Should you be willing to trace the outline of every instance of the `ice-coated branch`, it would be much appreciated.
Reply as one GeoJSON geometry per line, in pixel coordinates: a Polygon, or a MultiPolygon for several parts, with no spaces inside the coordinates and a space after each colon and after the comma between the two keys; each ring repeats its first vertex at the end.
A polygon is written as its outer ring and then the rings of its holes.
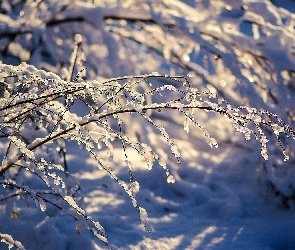
{"type": "MultiPolygon", "coordinates": [[[[140,189],[140,183],[136,181],[132,166],[132,158],[127,149],[135,150],[143,160],[150,171],[156,161],[163,169],[168,183],[173,183],[177,180],[170,171],[170,166],[163,157],[161,151],[150,143],[128,133],[125,127],[131,126],[130,121],[135,115],[146,126],[151,127],[156,136],[162,137],[176,160],[180,164],[181,155],[173,136],[160,122],[155,120],[155,113],[176,113],[186,132],[190,131],[190,124],[201,130],[210,147],[218,147],[218,143],[198,120],[198,113],[203,112],[208,112],[220,115],[231,124],[236,131],[244,134],[246,140],[254,139],[260,142],[261,155],[266,161],[269,157],[267,145],[271,136],[275,138],[284,156],[284,160],[288,160],[289,156],[282,142],[281,135],[295,139],[295,131],[274,113],[263,109],[252,108],[246,105],[238,105],[233,104],[214,91],[201,91],[191,83],[190,75],[184,76],[161,75],[156,72],[146,75],[126,76],[101,80],[86,81],[78,77],[72,81],[72,74],[81,40],[77,36],[75,53],[73,55],[68,81],[64,81],[56,74],[40,70],[33,66],[25,63],[17,66],[0,63],[0,77],[4,86],[3,95],[0,99],[0,132],[4,139],[9,142],[9,147],[0,167],[0,176],[4,179],[3,186],[12,178],[13,167],[21,169],[25,169],[33,173],[36,178],[41,179],[52,192],[75,211],[75,217],[79,224],[79,230],[84,227],[91,231],[101,240],[107,244],[103,230],[99,223],[91,219],[75,197],[79,190],[79,185],[70,182],[71,174],[63,169],[60,165],[53,165],[48,159],[59,162],[58,153],[58,140],[74,141],[83,146],[94,157],[100,170],[104,171],[121,186],[130,198],[133,206],[139,211],[141,220],[149,234],[151,230],[146,210],[137,202],[136,195],[140,189]],[[123,163],[130,175],[129,183],[122,180],[115,174],[111,167],[106,165],[101,154],[102,148],[107,151],[111,159],[116,139],[120,140],[125,159],[123,163]],[[87,109],[86,114],[80,115],[70,108],[78,102],[81,109],[87,109]],[[80,221],[82,219],[90,222],[94,227],[80,221]],[[46,154],[47,160],[41,155],[40,151],[46,154]]],[[[23,191],[39,201],[41,210],[46,209],[45,203],[54,204],[63,211],[65,207],[51,199],[24,186],[14,184],[12,187],[23,191]]]]}
{"type": "Polygon", "coordinates": [[[18,241],[13,239],[13,237],[11,235],[0,233],[1,242],[5,243],[7,244],[9,249],[13,248],[14,247],[18,250],[25,250],[24,246],[18,241]]]}

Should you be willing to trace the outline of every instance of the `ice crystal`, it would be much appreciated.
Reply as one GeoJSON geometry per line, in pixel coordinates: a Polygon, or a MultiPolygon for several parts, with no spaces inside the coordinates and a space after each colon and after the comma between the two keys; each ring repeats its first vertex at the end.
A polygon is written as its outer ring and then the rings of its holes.
{"type": "Polygon", "coordinates": [[[256,115],[254,115],[254,117],[253,122],[257,125],[261,123],[262,119],[260,116],[256,115]]]}
{"type": "Polygon", "coordinates": [[[279,135],[279,133],[283,133],[285,129],[283,128],[285,127],[282,127],[277,124],[272,124],[272,126],[271,126],[275,135],[279,135]]]}

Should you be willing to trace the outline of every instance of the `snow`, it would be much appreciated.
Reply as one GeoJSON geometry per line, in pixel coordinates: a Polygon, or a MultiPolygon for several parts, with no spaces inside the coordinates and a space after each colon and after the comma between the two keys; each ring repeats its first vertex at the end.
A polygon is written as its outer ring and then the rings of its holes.
{"type": "MultiPolygon", "coordinates": [[[[78,56],[79,64],[88,66],[84,77],[90,78],[95,88],[84,90],[105,93],[107,84],[114,84],[114,93],[105,94],[107,100],[113,98],[116,88],[125,91],[118,82],[103,80],[107,78],[128,75],[148,74],[145,79],[173,73],[187,75],[195,87],[186,97],[188,103],[191,98],[199,95],[208,101],[205,105],[214,108],[226,106],[232,117],[219,116],[200,110],[195,111],[196,122],[188,111],[184,120],[172,110],[165,113],[165,103],[156,103],[160,98],[155,90],[154,104],[141,93],[160,83],[159,90],[171,99],[178,88],[177,83],[169,84],[168,79],[146,82],[139,79],[131,96],[136,102],[126,103],[127,107],[143,114],[139,117],[114,115],[114,119],[120,124],[133,141],[118,132],[130,145],[138,140],[142,142],[142,151],[137,152],[115,140],[112,129],[107,131],[90,123],[85,127],[79,127],[84,123],[109,116],[106,109],[89,116],[89,109],[82,101],[65,110],[60,102],[39,111],[44,117],[59,109],[66,120],[61,126],[74,126],[84,138],[77,142],[86,145],[86,149],[72,141],[61,140],[52,154],[59,154],[63,143],[67,145],[67,165],[74,179],[61,178],[55,173],[64,171],[62,165],[52,164],[48,166],[50,179],[44,183],[58,192],[64,192],[65,184],[71,183],[68,193],[77,188],[83,197],[64,195],[63,199],[71,208],[61,213],[57,207],[36,196],[35,202],[37,206],[30,201],[29,192],[45,188],[43,183],[35,182],[29,173],[16,179],[17,185],[22,185],[24,176],[28,178],[30,188],[11,191],[9,186],[0,186],[0,248],[39,249],[135,249],[233,249],[246,250],[295,249],[295,219],[294,206],[287,209],[281,197],[266,180],[271,180],[278,193],[294,198],[293,189],[295,172],[293,168],[294,156],[291,146],[277,154],[275,141],[279,138],[279,148],[287,143],[283,135],[287,128],[286,124],[279,121],[269,126],[275,136],[270,137],[258,126],[263,122],[276,119],[270,114],[276,113],[292,127],[294,112],[294,77],[291,72],[295,68],[294,47],[295,36],[294,29],[294,1],[239,0],[185,1],[148,1],[140,6],[136,1],[95,1],[95,5],[88,1],[67,2],[69,8],[65,8],[57,1],[40,1],[40,14],[36,9],[34,0],[18,17],[17,7],[10,16],[0,13],[0,43],[1,53],[7,42],[1,33],[18,31],[19,27],[32,34],[34,46],[38,45],[40,37],[45,34],[44,44],[33,51],[25,40],[17,39],[9,43],[6,52],[11,54],[3,59],[4,63],[11,63],[18,58],[23,62],[17,70],[12,66],[6,66],[2,69],[31,80],[31,76],[45,78],[43,88],[48,91],[57,82],[63,88],[71,78],[71,72],[65,66],[73,67],[78,56]],[[77,24],[54,29],[42,22],[77,17],[87,20],[85,26],[77,24]],[[253,108],[245,109],[245,117],[254,121],[255,134],[245,127],[239,125],[238,112],[242,112],[244,104],[253,108]],[[97,155],[90,154],[93,144],[87,143],[88,135],[97,141],[97,155]],[[215,107],[209,100],[216,98],[215,93],[222,94],[215,107]],[[264,113],[266,121],[261,118],[260,107],[272,113],[264,113]],[[22,195],[22,199],[7,199],[8,193],[13,196],[22,195]],[[245,135],[236,134],[230,122],[245,135]],[[129,19],[141,19],[138,23],[127,24],[129,19]],[[149,105],[156,111],[142,113],[149,105]],[[212,93],[198,92],[207,86],[212,93]],[[282,165],[289,156],[290,152],[290,165],[282,165]],[[110,18],[112,17],[126,19],[124,23],[110,18]],[[53,58],[46,60],[45,54],[53,53],[53,58]],[[49,73],[41,68],[52,69],[53,73],[49,73]],[[236,112],[233,107],[243,107],[236,112]],[[97,165],[104,160],[105,166],[97,165]],[[75,217],[78,212],[82,219],[75,217]],[[136,42],[128,44],[128,39],[136,42]],[[94,227],[88,225],[89,220],[94,227]]],[[[16,146],[6,153],[7,141],[0,142],[1,169],[19,162],[18,149],[33,160],[42,152],[35,152],[35,147],[41,144],[46,132],[31,130],[31,135],[36,137],[28,146],[15,136],[9,136],[16,146]],[[15,155],[8,160],[5,156],[15,155]]],[[[183,103],[168,103],[183,111],[183,103]]],[[[9,1],[4,1],[3,7],[9,11],[9,1]]],[[[35,170],[39,175],[44,174],[42,167],[35,170]]],[[[8,75],[0,70],[1,81],[8,75]]],[[[205,102],[195,101],[194,106],[202,106],[205,102]]],[[[137,79],[122,77],[127,83],[137,79]]],[[[98,111],[106,105],[107,101],[98,105],[98,111]]],[[[77,88],[84,85],[77,80],[77,88]]],[[[76,134],[69,134],[65,139],[71,138],[76,134]]],[[[59,134],[57,129],[50,137],[59,134]]],[[[1,100],[1,105],[6,105],[5,101],[1,100]]],[[[48,164],[43,157],[42,162],[48,164]]]]}
{"type": "MultiPolygon", "coordinates": [[[[98,218],[105,229],[110,244],[121,249],[274,249],[292,249],[295,245],[295,237],[294,212],[273,207],[270,203],[262,201],[259,193],[260,189],[252,174],[255,169],[255,161],[260,160],[251,158],[251,152],[246,154],[240,150],[233,151],[223,145],[222,149],[216,149],[215,153],[208,152],[208,147],[202,150],[184,150],[193,147],[187,142],[182,142],[182,160],[189,159],[174,170],[176,179],[175,184],[165,184],[165,174],[159,166],[150,171],[143,167],[144,163],[139,157],[134,159],[138,169],[135,174],[141,186],[141,190],[137,193],[137,201],[147,210],[150,224],[153,230],[151,237],[147,234],[141,224],[137,210],[133,208],[129,198],[114,181],[98,169],[94,160],[87,157],[87,153],[82,150],[78,153],[69,150],[69,164],[80,180],[80,184],[85,196],[86,212],[90,213],[92,218],[98,218]]],[[[19,210],[17,220],[12,220],[1,212],[1,230],[14,235],[28,249],[50,249],[54,247],[61,249],[79,249],[87,247],[87,249],[107,249],[84,231],[78,236],[72,220],[62,215],[48,204],[46,209],[43,213],[32,207],[19,210]]],[[[127,177],[122,162],[124,155],[117,149],[114,153],[116,156],[114,165],[118,166],[115,171],[119,175],[127,177]]],[[[145,210],[140,210],[140,216],[143,221],[147,219],[145,210]]]]}

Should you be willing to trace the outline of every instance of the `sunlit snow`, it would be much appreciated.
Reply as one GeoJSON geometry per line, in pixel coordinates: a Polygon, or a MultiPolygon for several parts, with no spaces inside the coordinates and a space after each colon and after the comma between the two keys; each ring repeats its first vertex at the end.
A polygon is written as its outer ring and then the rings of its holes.
{"type": "MultiPolygon", "coordinates": [[[[280,1],[252,0],[185,0],[121,1],[117,0],[75,1],[18,1],[2,0],[0,8],[0,59],[5,66],[0,71],[1,86],[9,71],[32,82],[31,76],[45,79],[43,88],[46,94],[58,81],[61,88],[69,88],[68,84],[77,74],[76,87],[83,86],[83,79],[91,81],[95,88],[85,88],[85,92],[94,90],[105,95],[106,102],[102,103],[97,98],[97,110],[88,117],[89,108],[84,101],[71,106],[71,95],[63,99],[69,107],[63,112],[67,122],[59,126],[73,126],[86,140],[69,143],[66,139],[76,139],[73,133],[58,142],[55,150],[47,153],[59,160],[65,144],[68,170],[74,176],[63,181],[54,171],[64,171],[62,160],[49,166],[51,179],[43,182],[57,193],[78,190],[84,198],[66,195],[62,199],[73,209],[61,214],[58,208],[40,198],[31,203],[28,189],[14,190],[5,184],[0,186],[0,248],[77,250],[84,249],[168,249],[221,249],[295,249],[295,197],[294,142],[287,143],[291,133],[288,126],[294,127],[295,83],[295,2],[291,0],[280,1]],[[100,110],[120,92],[133,99],[124,106],[142,116],[114,116],[118,124],[102,123],[102,127],[78,127],[91,119],[102,119],[108,116],[107,110],[100,110]],[[183,120],[183,103],[170,102],[181,87],[192,87],[183,100],[193,106],[207,106],[213,110],[192,110],[183,120]],[[84,226],[89,218],[94,221],[96,237],[84,226]],[[164,94],[171,109],[165,113],[165,103],[158,102],[164,94]],[[221,107],[230,112],[216,115],[213,111],[221,107]],[[182,78],[168,78],[171,75],[187,76],[191,82],[187,82],[182,78]],[[251,128],[240,125],[247,120],[254,121],[251,128]],[[259,125],[266,124],[273,119],[265,133],[259,125]],[[121,81],[133,91],[128,92],[120,86],[121,81]],[[88,136],[97,140],[97,144],[88,143],[88,136]],[[73,218],[78,213],[83,219],[76,222],[73,218]],[[152,75],[156,80],[141,80],[152,75]],[[107,92],[109,84],[113,86],[113,92],[107,92]],[[20,65],[17,70],[7,64],[20,65]],[[140,80],[129,76],[141,75],[140,80]],[[172,108],[180,110],[180,114],[173,112],[172,108]],[[69,73],[73,67],[74,77],[69,73]],[[97,155],[89,154],[94,149],[97,155]],[[142,84],[129,86],[133,82],[142,84]],[[113,81],[121,75],[120,81],[113,81]],[[149,94],[151,88],[157,89],[149,94]],[[105,167],[98,163],[104,161],[105,167]]],[[[20,164],[18,150],[33,162],[36,156],[45,154],[41,149],[34,151],[46,133],[42,130],[32,129],[31,134],[34,138],[29,147],[15,135],[9,137],[14,144],[9,151],[7,142],[0,141],[1,167],[20,164]]],[[[24,183],[24,176],[28,178],[28,185],[41,193],[43,185],[33,182],[32,173],[19,176],[13,167],[11,173],[19,186],[24,183]]],[[[55,110],[64,110],[60,102],[37,111],[39,115],[58,120],[55,110]]],[[[0,106],[4,105],[9,92],[0,88],[0,106]]],[[[41,97],[34,88],[25,98],[41,97]]],[[[109,105],[114,111],[121,105],[120,100],[109,105]]],[[[44,164],[34,169],[43,173],[44,164]]],[[[58,128],[50,136],[58,134],[58,128]]]]}

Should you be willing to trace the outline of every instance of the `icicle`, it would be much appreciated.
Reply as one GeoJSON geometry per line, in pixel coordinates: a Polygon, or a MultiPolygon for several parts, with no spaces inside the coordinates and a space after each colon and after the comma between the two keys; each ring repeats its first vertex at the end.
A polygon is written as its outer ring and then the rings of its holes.
{"type": "Polygon", "coordinates": [[[175,179],[174,176],[170,175],[167,177],[167,183],[175,183],[175,179]]]}
{"type": "Polygon", "coordinates": [[[190,119],[187,117],[185,117],[185,120],[183,124],[184,128],[184,130],[188,133],[189,133],[189,129],[190,119]]]}
{"type": "Polygon", "coordinates": [[[165,160],[162,158],[161,157],[158,161],[160,165],[160,167],[161,165],[163,169],[167,169],[167,166],[165,160]]]}
{"type": "Polygon", "coordinates": [[[217,139],[211,138],[210,139],[209,145],[212,149],[213,145],[215,148],[218,148],[219,146],[217,141],[215,140],[217,139]]]}
{"type": "Polygon", "coordinates": [[[105,235],[105,230],[104,229],[99,222],[93,221],[95,222],[93,222],[96,228],[100,231],[102,235],[105,235]]]}
{"type": "Polygon", "coordinates": [[[151,225],[150,224],[147,213],[145,209],[141,207],[139,207],[140,215],[141,222],[144,224],[145,230],[149,233],[153,232],[152,231],[151,225]]]}
{"type": "Polygon", "coordinates": [[[44,200],[43,199],[39,199],[38,201],[40,209],[40,210],[44,212],[46,209],[46,204],[44,200]]]}
{"type": "Polygon", "coordinates": [[[288,161],[289,160],[289,156],[283,151],[284,157],[284,161],[288,161]]]}
{"type": "Polygon", "coordinates": [[[79,221],[76,226],[76,229],[78,232],[79,235],[85,227],[86,227],[85,222],[83,222],[79,221]]]}
{"type": "Polygon", "coordinates": [[[140,186],[138,182],[136,181],[132,182],[130,185],[130,189],[129,189],[133,196],[135,197],[138,192],[139,192],[140,186]]]}
{"type": "Polygon", "coordinates": [[[74,199],[70,196],[66,196],[65,195],[64,200],[68,202],[67,203],[75,209],[79,214],[84,215],[85,215],[85,211],[81,208],[80,208],[74,199]]]}
{"type": "Polygon", "coordinates": [[[74,40],[76,44],[78,44],[82,42],[82,35],[80,34],[75,34],[74,40]]]}
{"type": "Polygon", "coordinates": [[[268,140],[266,136],[263,133],[261,129],[258,129],[259,133],[260,131],[260,136],[261,150],[261,154],[265,160],[268,160],[268,156],[267,145],[268,140]]]}
{"type": "Polygon", "coordinates": [[[268,153],[266,147],[262,146],[261,149],[261,154],[265,160],[268,160],[268,153]]]}

